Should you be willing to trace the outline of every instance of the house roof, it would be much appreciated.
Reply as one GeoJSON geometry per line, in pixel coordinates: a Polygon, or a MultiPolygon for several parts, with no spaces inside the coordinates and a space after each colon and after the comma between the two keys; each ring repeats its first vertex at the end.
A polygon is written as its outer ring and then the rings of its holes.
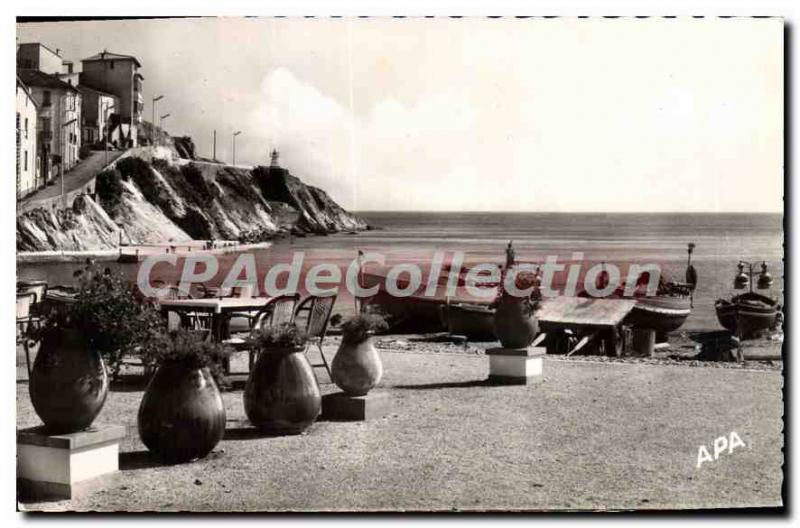
{"type": "Polygon", "coordinates": [[[87,85],[84,83],[80,83],[77,87],[79,92],[87,91],[91,91],[99,94],[104,96],[111,97],[118,99],[118,97],[114,94],[97,89],[87,85]]]}
{"type": "Polygon", "coordinates": [[[59,79],[55,76],[36,70],[25,70],[19,69],[17,73],[18,78],[26,85],[46,88],[59,89],[70,91],[77,92],[75,87],[59,79]]]}
{"type": "Polygon", "coordinates": [[[24,90],[28,97],[33,103],[36,108],[39,108],[39,105],[33,97],[27,85],[20,79],[19,75],[18,74],[16,78],[17,84],[18,86],[22,87],[23,91],[24,90]]]}
{"type": "Polygon", "coordinates": [[[130,60],[134,61],[137,67],[141,67],[141,64],[136,57],[129,55],[125,55],[104,51],[84,59],[82,59],[82,62],[98,61],[115,60],[130,60]]]}
{"type": "Polygon", "coordinates": [[[47,50],[54,55],[59,56],[60,58],[61,55],[47,46],[39,42],[29,42],[27,43],[21,43],[20,42],[19,47],[28,46],[39,46],[46,49],[47,50]]]}

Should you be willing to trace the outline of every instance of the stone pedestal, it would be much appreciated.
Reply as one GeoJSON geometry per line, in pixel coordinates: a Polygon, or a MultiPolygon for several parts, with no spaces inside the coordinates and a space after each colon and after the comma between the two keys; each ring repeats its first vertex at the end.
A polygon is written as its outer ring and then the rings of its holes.
{"type": "Polygon", "coordinates": [[[364,421],[380,418],[388,414],[391,408],[391,400],[389,394],[381,391],[373,391],[364,396],[354,396],[341,392],[329,394],[322,397],[322,419],[329,420],[364,421]]]}
{"type": "Polygon", "coordinates": [[[119,458],[119,441],[126,436],[126,427],[117,425],[100,425],[75,433],[60,435],[52,435],[45,433],[42,426],[17,431],[17,473],[19,490],[22,495],[34,499],[56,498],[61,499],[69,499],[101,482],[100,478],[118,470],[119,458]]]}
{"type": "Polygon", "coordinates": [[[489,349],[485,352],[489,358],[489,374],[488,381],[493,383],[502,384],[523,385],[537,383],[543,379],[543,362],[546,351],[545,347],[532,347],[516,349],[498,347],[489,349]]]}

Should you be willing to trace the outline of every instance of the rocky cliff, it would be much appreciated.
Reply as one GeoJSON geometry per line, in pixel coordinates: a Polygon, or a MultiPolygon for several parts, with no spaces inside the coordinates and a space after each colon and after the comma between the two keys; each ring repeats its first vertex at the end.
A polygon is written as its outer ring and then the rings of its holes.
{"type": "MultiPolygon", "coordinates": [[[[247,242],[266,240],[286,232],[328,233],[366,229],[366,222],[343,209],[322,190],[307,185],[284,169],[275,167],[257,167],[252,170],[201,161],[192,161],[179,157],[177,148],[147,148],[134,149],[98,176],[93,195],[80,197],[67,211],[34,209],[17,217],[17,251],[76,250],[98,250],[116,248],[121,234],[124,241],[135,244],[178,242],[193,239],[220,239],[247,242]]],[[[181,138],[181,150],[194,151],[191,142],[181,138]]]]}

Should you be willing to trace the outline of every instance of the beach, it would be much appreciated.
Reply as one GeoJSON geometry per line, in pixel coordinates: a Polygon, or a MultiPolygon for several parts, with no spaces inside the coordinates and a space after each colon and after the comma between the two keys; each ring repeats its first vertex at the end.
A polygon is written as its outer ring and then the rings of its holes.
{"type": "MultiPolygon", "coordinates": [[[[368,422],[319,421],[300,436],[267,437],[257,434],[244,415],[241,389],[223,392],[227,418],[225,438],[207,458],[186,464],[163,465],[153,460],[138,438],[135,415],[144,390],[140,384],[114,386],[96,424],[125,424],[128,433],[120,446],[120,471],[99,488],[73,500],[24,504],[25,510],[78,511],[389,511],[608,510],[778,506],[782,504],[782,372],[762,366],[722,368],[628,362],[612,363],[548,357],[542,382],[528,386],[486,386],[487,359],[483,354],[451,348],[434,352],[387,341],[380,349],[386,375],[377,390],[388,394],[393,406],[387,416],[368,422]],[[698,448],[734,431],[747,445],[697,468],[698,448]]],[[[17,428],[37,425],[25,383],[17,384],[17,428]]],[[[323,395],[337,390],[320,370],[318,374],[323,395]]],[[[335,337],[324,349],[330,359],[336,353],[335,337]]],[[[246,359],[239,357],[234,369],[246,368],[246,359]]]]}
{"type": "MultiPolygon", "coordinates": [[[[290,262],[297,251],[304,254],[304,271],[319,263],[334,263],[345,272],[360,251],[385,254],[387,266],[398,263],[415,263],[424,268],[438,250],[450,255],[457,251],[464,252],[466,265],[489,262],[503,263],[506,244],[512,239],[519,261],[541,263],[550,255],[562,262],[570,262],[579,252],[586,266],[603,261],[624,266],[632,262],[658,264],[667,278],[684,281],[687,243],[696,243],[692,261],[699,275],[693,311],[680,330],[719,330],[714,307],[716,299],[736,294],[732,286],[738,259],[750,262],[766,261],[775,282],[768,294],[783,299],[783,216],[778,214],[665,214],[508,213],[359,213],[375,229],[354,234],[338,234],[277,239],[269,247],[246,250],[254,255],[260,285],[271,265],[290,262]]],[[[73,272],[82,266],[82,262],[60,263],[18,263],[18,279],[47,279],[51,285],[74,283],[73,272]]],[[[181,260],[177,266],[158,265],[153,271],[152,278],[175,284],[180,281],[181,260]]],[[[239,255],[235,251],[219,255],[219,272],[209,283],[213,286],[219,285],[239,255]]],[[[335,310],[351,314],[355,303],[343,286],[335,310]]],[[[104,264],[120,270],[135,281],[139,265],[111,263],[104,264]]]]}

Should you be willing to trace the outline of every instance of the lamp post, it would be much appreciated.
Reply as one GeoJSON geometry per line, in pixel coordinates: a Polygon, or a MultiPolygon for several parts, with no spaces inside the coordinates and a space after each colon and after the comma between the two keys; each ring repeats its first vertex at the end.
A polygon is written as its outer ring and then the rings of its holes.
{"type": "Polygon", "coordinates": [[[235,166],[236,164],[236,136],[237,136],[242,133],[240,132],[242,131],[237,131],[233,133],[233,158],[232,165],[235,166]]]}
{"type": "Polygon", "coordinates": [[[103,114],[104,118],[103,125],[103,137],[105,156],[105,161],[104,166],[108,166],[108,136],[107,138],[109,128],[108,123],[108,113],[112,106],[114,102],[108,101],[103,106],[103,114]]]}
{"type": "Polygon", "coordinates": [[[64,173],[63,165],[65,161],[66,155],[66,148],[64,134],[64,130],[78,120],[75,118],[62,125],[61,138],[62,139],[61,144],[62,148],[61,149],[61,160],[59,166],[61,184],[61,188],[62,208],[66,210],[66,198],[65,194],[64,173]]]}
{"type": "Polygon", "coordinates": [[[167,114],[160,116],[159,127],[160,128],[163,130],[163,120],[169,117],[172,114],[168,113],[167,114]]]}
{"type": "Polygon", "coordinates": [[[161,100],[164,96],[162,95],[158,95],[160,96],[154,96],[152,99],[152,119],[151,123],[153,130],[153,144],[155,144],[155,125],[156,105],[157,101],[161,100]]]}
{"type": "MultiPolygon", "coordinates": [[[[737,265],[738,272],[734,280],[734,289],[744,289],[749,286],[750,293],[753,293],[753,276],[756,274],[755,267],[759,263],[755,262],[752,263],[743,261],[739,261],[737,265]],[[744,270],[747,266],[747,271],[744,270]]],[[[773,283],[772,277],[768,270],[767,263],[763,260],[760,264],[762,272],[758,273],[757,288],[762,289],[767,289],[771,287],[773,283]]]]}

